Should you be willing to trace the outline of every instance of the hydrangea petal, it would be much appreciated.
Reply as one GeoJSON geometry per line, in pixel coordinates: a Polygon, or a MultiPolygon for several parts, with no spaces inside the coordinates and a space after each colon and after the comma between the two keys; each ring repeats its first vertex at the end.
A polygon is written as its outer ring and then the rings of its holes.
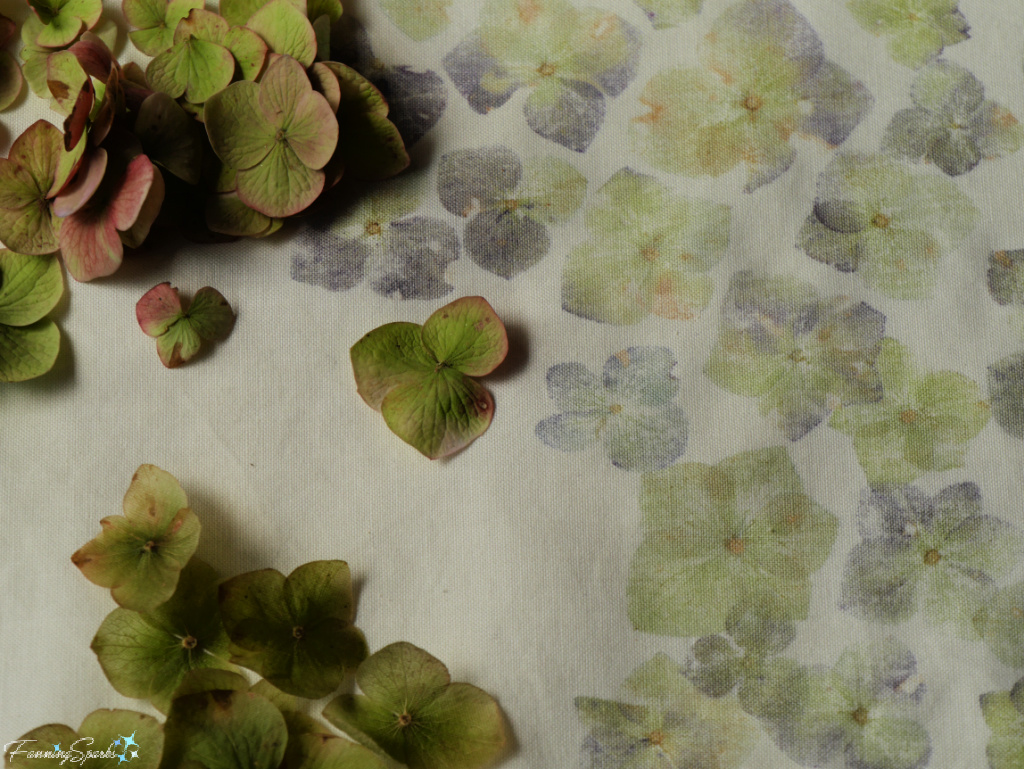
{"type": "Polygon", "coordinates": [[[452,683],[445,665],[426,652],[408,643],[395,643],[383,648],[361,664],[356,677],[362,695],[344,695],[329,703],[323,714],[329,721],[348,732],[367,736],[390,756],[414,769],[428,769],[435,766],[448,766],[454,769],[479,769],[492,763],[503,753],[508,739],[502,714],[496,702],[486,693],[470,684],[452,683]]]}
{"type": "Polygon", "coordinates": [[[0,324],[10,326],[25,326],[39,321],[56,306],[64,290],[63,277],[59,262],[55,257],[26,255],[0,249],[0,324]]]}
{"type": "Polygon", "coordinates": [[[247,27],[260,35],[273,52],[295,58],[305,69],[313,64],[316,54],[316,37],[312,26],[305,13],[289,0],[271,0],[256,11],[244,22],[247,27]]]}
{"type": "Polygon", "coordinates": [[[300,566],[287,577],[272,569],[246,573],[226,581],[219,588],[221,615],[232,644],[232,660],[254,670],[276,687],[291,694],[315,699],[331,693],[366,656],[366,643],[361,632],[351,624],[353,603],[349,570],[344,561],[315,561],[300,566]]]}
{"type": "Polygon", "coordinates": [[[1003,430],[1012,437],[1024,440],[1024,353],[1019,353],[1004,358],[988,367],[988,383],[993,417],[1003,430]]]}
{"type": "Polygon", "coordinates": [[[112,686],[124,696],[146,698],[165,713],[171,703],[171,695],[189,671],[208,668],[235,670],[234,666],[226,661],[228,641],[219,617],[216,599],[216,575],[209,566],[193,558],[182,572],[174,596],[151,612],[144,614],[117,608],[105,618],[92,642],[92,648],[112,686]]]}
{"type": "Polygon", "coordinates": [[[247,205],[269,217],[285,217],[294,215],[311,205],[324,188],[325,178],[323,171],[311,169],[302,162],[289,145],[283,142],[276,142],[271,145],[268,153],[254,166],[237,172],[238,195],[247,205]]]}
{"type": "Polygon", "coordinates": [[[150,612],[173,595],[181,572],[193,554],[198,543],[200,528],[199,520],[189,508],[185,495],[175,478],[165,471],[152,465],[142,465],[136,472],[125,498],[123,515],[103,518],[101,534],[74,553],[72,561],[92,583],[111,589],[112,596],[119,606],[139,612],[150,612]]]}

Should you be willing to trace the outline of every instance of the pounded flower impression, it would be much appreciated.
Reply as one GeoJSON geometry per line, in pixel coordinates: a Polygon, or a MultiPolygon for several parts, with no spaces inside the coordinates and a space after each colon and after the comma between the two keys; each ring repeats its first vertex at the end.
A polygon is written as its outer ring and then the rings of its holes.
{"type": "Polygon", "coordinates": [[[506,331],[493,309],[482,297],[463,297],[435,311],[423,325],[405,322],[389,323],[368,333],[353,346],[350,351],[358,392],[367,404],[381,412],[389,429],[430,459],[443,457],[459,451],[485,432],[492,420],[494,404],[491,394],[472,378],[490,373],[505,359],[508,347],[506,331]]]}
{"type": "Polygon", "coordinates": [[[145,294],[136,305],[136,316],[142,330],[148,335],[157,339],[157,348],[160,359],[167,368],[175,367],[197,355],[203,341],[218,341],[226,337],[233,328],[236,317],[226,299],[215,289],[208,287],[201,288],[195,295],[190,305],[183,305],[177,290],[167,282],[157,285],[145,294]]]}

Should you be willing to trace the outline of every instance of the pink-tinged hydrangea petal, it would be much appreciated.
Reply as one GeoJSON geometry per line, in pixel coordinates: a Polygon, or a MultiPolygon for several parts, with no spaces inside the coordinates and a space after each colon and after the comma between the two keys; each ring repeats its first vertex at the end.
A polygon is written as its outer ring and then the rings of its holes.
{"type": "MultiPolygon", "coordinates": [[[[25,173],[18,175],[29,183],[34,193],[44,196],[49,192],[53,184],[55,170],[60,158],[63,139],[60,130],[47,121],[41,120],[33,124],[13,142],[6,160],[0,157],[0,207],[7,208],[17,207],[14,201],[8,198],[4,193],[10,182],[8,173],[15,173],[14,166],[21,167],[25,173]]],[[[28,201],[22,200],[21,205],[26,205],[28,201]]]]}
{"type": "Polygon", "coordinates": [[[29,0],[29,4],[34,10],[38,19],[42,22],[33,42],[43,47],[54,48],[62,47],[72,42],[83,29],[87,30],[98,24],[102,11],[102,0],[29,0]]]}
{"type": "Polygon", "coordinates": [[[268,49],[262,38],[254,32],[245,27],[232,27],[220,42],[232,53],[238,64],[243,78],[247,80],[255,80],[263,69],[267,57],[268,49]]]}
{"type": "Polygon", "coordinates": [[[78,211],[89,201],[100,185],[106,172],[108,159],[107,152],[101,147],[86,155],[78,173],[70,184],[53,201],[53,212],[60,217],[66,217],[78,211]]]}
{"type": "Polygon", "coordinates": [[[153,178],[152,183],[133,224],[127,229],[120,232],[122,242],[130,248],[139,248],[148,236],[151,227],[159,214],[164,201],[166,189],[163,177],[158,168],[153,165],[153,178]]]}
{"type": "Polygon", "coordinates": [[[275,138],[276,126],[269,121],[260,107],[261,85],[248,81],[241,81],[233,84],[208,100],[205,114],[207,131],[213,148],[219,158],[231,167],[242,170],[251,168],[265,159],[270,152],[275,138]],[[249,117],[244,120],[240,119],[241,114],[249,117]]]}
{"type": "Polygon", "coordinates": [[[304,11],[299,9],[289,0],[271,0],[249,18],[245,25],[260,36],[274,52],[292,57],[302,64],[303,68],[309,67],[314,62],[317,49],[315,32],[304,11]]]}
{"type": "Polygon", "coordinates": [[[297,107],[296,113],[285,134],[288,144],[302,162],[311,169],[321,169],[326,165],[333,155],[338,143],[339,126],[333,110],[324,96],[314,91],[308,91],[302,98],[297,107]]]}
{"type": "Polygon", "coordinates": [[[147,335],[157,338],[157,348],[160,359],[166,367],[173,368],[191,359],[199,350],[203,341],[220,341],[232,331],[235,321],[235,314],[224,297],[213,288],[205,287],[197,292],[190,305],[183,306],[177,291],[167,283],[162,283],[147,292],[136,305],[136,316],[140,326],[147,335]]]}
{"type": "Polygon", "coordinates": [[[76,280],[86,281],[112,274],[118,269],[123,257],[123,245],[117,230],[127,230],[134,224],[146,200],[154,180],[155,168],[145,155],[138,155],[129,164],[123,175],[107,190],[101,188],[88,205],[63,220],[60,236],[60,247],[69,272],[76,280]]]}
{"type": "Polygon", "coordinates": [[[341,92],[338,78],[327,64],[323,62],[316,62],[308,72],[312,85],[317,92],[324,96],[333,112],[337,112],[341,99],[341,92]]]}
{"type": "Polygon", "coordinates": [[[165,367],[174,368],[191,359],[197,354],[201,346],[201,340],[198,334],[191,324],[186,322],[176,322],[163,334],[157,338],[157,349],[159,358],[165,367]]]}
{"type": "Polygon", "coordinates": [[[147,199],[156,171],[148,156],[138,154],[130,163],[113,197],[111,208],[111,216],[114,226],[119,230],[126,230],[136,222],[147,199]]]}
{"type": "Polygon", "coordinates": [[[146,292],[136,305],[136,316],[141,328],[148,336],[157,337],[163,334],[175,322],[182,316],[182,305],[177,289],[173,288],[169,282],[163,282],[146,292]]]}
{"type": "Polygon", "coordinates": [[[137,49],[149,56],[154,56],[171,47],[175,30],[179,22],[188,15],[191,10],[203,7],[203,0],[123,0],[122,6],[126,21],[133,29],[128,34],[137,49]]]}
{"type": "Polygon", "coordinates": [[[281,55],[274,58],[267,68],[260,83],[259,104],[268,121],[278,128],[285,128],[291,116],[295,115],[302,97],[311,87],[303,66],[291,56],[281,55]]]}
{"type": "Polygon", "coordinates": [[[325,181],[324,172],[307,168],[287,144],[279,142],[273,144],[268,155],[257,166],[237,172],[238,196],[250,207],[270,217],[284,217],[293,215],[307,208],[317,197],[323,189],[325,181]]]}
{"type": "Polygon", "coordinates": [[[461,298],[437,310],[423,325],[422,333],[425,346],[433,353],[437,360],[468,376],[483,376],[492,372],[505,358],[508,350],[508,341],[505,327],[491,306],[482,296],[461,298]]]}
{"type": "Polygon", "coordinates": [[[116,61],[106,42],[94,34],[87,32],[78,41],[68,48],[75,56],[86,73],[90,76],[102,81],[106,81],[111,71],[115,67],[116,61]]]}
{"type": "Polygon", "coordinates": [[[408,323],[390,323],[368,333],[351,348],[351,357],[358,391],[370,407],[381,410],[388,428],[430,459],[449,455],[468,445],[486,430],[493,416],[494,403],[491,394],[466,374],[489,373],[503,359],[507,350],[507,339],[503,326],[488,304],[481,297],[466,297],[449,304],[434,313],[423,327],[408,323]]]}
{"type": "Polygon", "coordinates": [[[229,30],[229,24],[217,14],[199,7],[190,11],[188,15],[178,23],[175,29],[173,41],[176,45],[194,39],[220,44],[229,30]]]}
{"type": "Polygon", "coordinates": [[[23,89],[24,79],[16,60],[7,51],[0,51],[0,111],[8,108],[18,97],[23,89]]]}

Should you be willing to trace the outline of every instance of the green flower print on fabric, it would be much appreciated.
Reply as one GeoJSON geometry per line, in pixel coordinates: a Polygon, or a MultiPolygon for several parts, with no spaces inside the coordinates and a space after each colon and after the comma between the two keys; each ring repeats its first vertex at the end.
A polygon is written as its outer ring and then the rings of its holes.
{"type": "Polygon", "coordinates": [[[882,398],[881,383],[874,366],[884,332],[885,316],[869,306],[843,297],[820,298],[812,285],[787,277],[765,277],[746,271],[734,275],[723,303],[720,334],[704,372],[718,385],[734,393],[759,398],[762,412],[777,411],[782,430],[788,439],[797,440],[819,424],[837,405],[873,403],[882,398]]]}
{"type": "Polygon", "coordinates": [[[981,493],[973,482],[948,486],[932,498],[915,487],[896,487],[868,492],[862,501],[860,528],[864,540],[852,550],[846,565],[842,588],[842,606],[867,619],[888,622],[906,621],[920,608],[930,622],[955,622],[959,629],[972,635],[971,620],[995,585],[1024,557],[1024,532],[1008,522],[982,512],[981,493]]]}
{"type": "Polygon", "coordinates": [[[714,287],[707,273],[722,257],[729,241],[730,207],[723,205],[679,196],[653,178],[625,168],[614,174],[589,203],[586,220],[591,237],[572,251],[563,272],[562,301],[564,310],[587,319],[620,325],[635,324],[652,314],[669,319],[691,320],[709,303],[714,287]]]}
{"type": "Polygon", "coordinates": [[[927,763],[931,753],[931,740],[917,713],[924,686],[916,683],[916,660],[909,650],[891,641],[846,649],[831,669],[802,669],[794,678],[799,699],[788,693],[788,702],[799,704],[795,710],[786,708],[783,717],[763,719],[762,723],[782,750],[797,763],[805,766],[850,769],[919,769],[927,763]]]}
{"type": "Polygon", "coordinates": [[[541,136],[580,153],[586,150],[603,124],[607,99],[619,95],[634,77],[639,58],[640,34],[616,14],[596,8],[579,9],[565,0],[488,0],[481,13],[480,26],[444,58],[444,66],[456,86],[475,111],[485,114],[506,103],[520,86],[531,89],[523,108],[528,125],[541,136]]]}
{"type": "Polygon", "coordinates": [[[679,174],[720,176],[743,162],[748,170],[747,193],[775,179],[789,168],[797,154],[789,139],[795,134],[817,137],[832,147],[843,142],[870,108],[873,100],[863,85],[824,57],[822,45],[815,32],[787,0],[747,0],[726,10],[714,23],[702,47],[704,68],[669,69],[653,76],[639,99],[650,111],[634,120],[632,139],[639,152],[656,167],[679,174]]]}
{"type": "Polygon", "coordinates": [[[389,18],[402,32],[415,41],[422,41],[441,33],[451,22],[449,12],[454,0],[381,0],[381,6],[389,18]]]}
{"type": "Polygon", "coordinates": [[[681,668],[662,652],[634,671],[623,687],[634,698],[642,700],[645,704],[635,704],[578,696],[575,703],[580,720],[589,730],[582,747],[590,769],[653,769],[657,767],[691,767],[695,769],[734,769],[742,763],[757,742],[756,723],[743,713],[734,700],[726,698],[717,700],[703,698],[686,679],[681,668]]]}
{"type": "Polygon", "coordinates": [[[1008,435],[1024,441],[1024,353],[1017,353],[988,366],[988,383],[992,413],[995,420],[1008,435]]]}
{"type": "Polygon", "coordinates": [[[685,671],[687,678],[704,694],[711,697],[722,697],[735,689],[742,707],[750,714],[763,717],[765,712],[760,705],[765,698],[765,681],[770,678],[779,678],[780,665],[786,667],[789,661],[779,659],[778,655],[788,647],[796,635],[795,624],[790,620],[779,617],[780,612],[773,602],[753,604],[736,604],[725,617],[725,634],[703,636],[694,642],[685,671]]]}
{"type": "Polygon", "coordinates": [[[689,636],[725,632],[726,618],[734,607],[768,601],[777,608],[779,619],[805,619],[810,601],[810,576],[826,561],[836,536],[837,519],[808,497],[786,451],[780,447],[740,453],[714,466],[688,462],[643,476],[640,504],[644,515],[644,538],[632,560],[628,584],[629,616],[636,629],[655,634],[689,636]]]}
{"type": "Polygon", "coordinates": [[[703,0],[634,0],[635,4],[645,11],[655,29],[665,29],[677,26],[684,21],[699,13],[703,4],[703,0]]]}
{"type": "Polygon", "coordinates": [[[996,251],[990,255],[987,282],[989,291],[995,301],[1001,305],[1024,306],[1024,249],[996,251]]]}
{"type": "Polygon", "coordinates": [[[868,31],[886,37],[889,53],[896,62],[917,69],[943,52],[944,48],[969,39],[969,24],[958,8],[958,0],[850,0],[847,6],[860,25],[868,31]]]}
{"type": "Polygon", "coordinates": [[[882,151],[911,162],[930,161],[948,175],[955,176],[971,171],[983,158],[996,158],[1016,152],[1024,143],[1024,130],[1014,115],[997,103],[986,99],[984,86],[974,75],[959,65],[940,59],[921,70],[911,88],[911,97],[915,106],[896,113],[886,130],[882,142],[882,151]]]}
{"type": "Polygon", "coordinates": [[[1024,677],[1008,691],[999,691],[983,694],[980,698],[981,709],[986,723],[992,732],[986,750],[990,769],[1018,769],[1024,765],[1024,677]]]}
{"type": "Polygon", "coordinates": [[[1024,580],[1004,588],[995,593],[978,612],[973,619],[974,626],[994,655],[1005,665],[1018,669],[1024,669],[1024,580]]]}
{"type": "Polygon", "coordinates": [[[882,381],[884,397],[877,403],[841,406],[832,416],[830,426],[852,437],[858,459],[872,487],[911,482],[925,472],[946,470],[962,466],[968,443],[986,424],[990,415],[990,406],[982,397],[977,383],[960,373],[949,371],[919,373],[912,361],[909,351],[897,341],[886,337],[877,361],[877,369],[882,381]]]}
{"type": "Polygon", "coordinates": [[[536,435],[547,445],[563,451],[579,451],[600,440],[612,464],[622,469],[636,471],[651,471],[665,468],[677,461],[686,449],[688,423],[685,412],[671,401],[679,391],[679,382],[671,373],[677,361],[669,349],[661,347],[631,347],[612,355],[605,364],[602,378],[579,363],[565,363],[554,366],[547,373],[548,393],[562,411],[543,420],[536,427],[536,435]]]}
{"type": "Polygon", "coordinates": [[[547,226],[564,223],[582,206],[587,184],[586,178],[569,163],[554,157],[529,158],[524,161],[512,150],[504,147],[486,147],[477,149],[456,150],[442,156],[438,170],[437,186],[441,202],[448,211],[469,219],[465,228],[463,241],[470,258],[483,268],[501,277],[512,278],[539,262],[549,250],[551,239],[547,226]]]}
{"type": "Polygon", "coordinates": [[[844,272],[857,272],[870,287],[895,298],[919,298],[930,295],[943,255],[960,245],[974,226],[978,212],[967,196],[950,180],[931,174],[915,173],[899,162],[881,155],[841,154],[832,161],[820,177],[814,209],[801,229],[798,245],[813,258],[844,272]]]}
{"type": "Polygon", "coordinates": [[[291,278],[333,291],[350,290],[365,278],[371,288],[379,294],[407,299],[437,299],[453,291],[445,276],[448,265],[459,257],[459,242],[454,228],[439,219],[415,213],[423,196],[415,176],[405,176],[377,185],[344,210],[341,215],[331,221],[317,220],[300,234],[291,264],[291,278]]]}

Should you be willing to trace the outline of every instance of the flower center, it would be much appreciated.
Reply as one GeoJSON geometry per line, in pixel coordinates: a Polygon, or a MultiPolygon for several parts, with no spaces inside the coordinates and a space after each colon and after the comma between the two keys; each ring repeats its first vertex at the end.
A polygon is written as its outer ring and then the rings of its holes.
{"type": "Polygon", "coordinates": [[[733,536],[725,542],[726,549],[735,556],[742,556],[745,550],[745,542],[741,537],[733,536]]]}
{"type": "Polygon", "coordinates": [[[555,66],[545,61],[541,66],[537,68],[537,72],[543,77],[549,77],[555,74],[555,66]]]}
{"type": "Polygon", "coordinates": [[[152,540],[148,540],[143,546],[143,551],[147,553],[151,553],[157,549],[157,544],[152,540]]]}
{"type": "Polygon", "coordinates": [[[285,133],[284,129],[278,129],[276,133],[276,142],[282,142],[285,137],[285,133]]]}
{"type": "Polygon", "coordinates": [[[658,746],[662,745],[666,737],[663,731],[656,729],[647,735],[646,740],[652,745],[658,746]]]}
{"type": "Polygon", "coordinates": [[[185,649],[190,650],[195,649],[198,645],[198,640],[194,637],[190,635],[186,635],[181,641],[181,646],[185,649]]]}
{"type": "Polygon", "coordinates": [[[648,245],[642,248],[641,253],[642,258],[649,262],[655,262],[660,256],[660,251],[656,246],[648,245]]]}
{"type": "Polygon", "coordinates": [[[618,404],[613,404],[609,407],[609,411],[613,414],[619,414],[623,409],[622,405],[618,404]]]}
{"type": "Polygon", "coordinates": [[[900,421],[905,424],[913,424],[918,419],[919,415],[917,411],[913,409],[906,409],[900,412],[899,417],[900,421]]]}
{"type": "Polygon", "coordinates": [[[404,712],[398,716],[398,723],[401,728],[408,727],[412,723],[413,719],[411,715],[407,712],[404,712]]]}
{"type": "Polygon", "coordinates": [[[799,348],[792,350],[788,357],[794,362],[799,363],[804,362],[808,360],[807,356],[803,350],[799,348]]]}
{"type": "Polygon", "coordinates": [[[926,552],[923,559],[925,564],[930,566],[935,565],[941,560],[941,555],[934,547],[926,552]]]}
{"type": "Polygon", "coordinates": [[[748,94],[742,103],[742,106],[751,113],[757,112],[763,105],[763,101],[757,94],[748,94]]]}
{"type": "Polygon", "coordinates": [[[890,219],[884,214],[879,212],[871,219],[871,224],[877,228],[884,229],[890,225],[890,219]]]}
{"type": "Polygon", "coordinates": [[[867,709],[861,706],[851,713],[852,718],[859,726],[865,726],[869,720],[869,713],[867,709]]]}
{"type": "Polygon", "coordinates": [[[304,628],[298,625],[293,627],[292,632],[293,637],[297,640],[302,640],[304,637],[304,628]]]}
{"type": "Polygon", "coordinates": [[[382,228],[379,222],[375,221],[371,221],[366,224],[365,229],[365,233],[370,236],[376,236],[381,234],[382,228]]]}

